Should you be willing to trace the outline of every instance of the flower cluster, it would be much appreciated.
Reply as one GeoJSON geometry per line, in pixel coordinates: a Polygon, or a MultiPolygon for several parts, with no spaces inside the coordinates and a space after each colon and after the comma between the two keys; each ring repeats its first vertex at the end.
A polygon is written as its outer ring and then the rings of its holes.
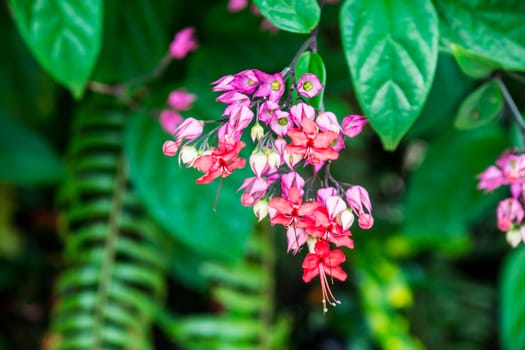
{"type": "Polygon", "coordinates": [[[488,192],[492,191],[501,186],[510,186],[511,196],[499,202],[497,210],[497,222],[498,229],[506,233],[507,242],[515,248],[521,241],[525,242],[525,225],[523,221],[525,214],[525,154],[518,155],[513,151],[509,151],[502,154],[496,162],[496,165],[489,166],[485,171],[478,175],[479,180],[478,189],[483,189],[488,192]]]}
{"type": "Polygon", "coordinates": [[[286,231],[289,252],[296,254],[304,245],[309,249],[302,265],[304,270],[303,279],[306,284],[319,274],[323,295],[323,311],[327,310],[326,304],[336,305],[338,302],[331,292],[327,276],[343,281],[348,277],[339,265],[345,261],[345,254],[339,249],[331,249],[331,246],[353,248],[354,244],[350,229],[356,217],[358,226],[367,230],[373,225],[372,206],[367,192],[362,186],[339,183],[330,172],[330,162],[338,159],[339,153],[345,146],[343,136],[356,137],[368,121],[363,116],[353,115],[345,117],[341,124],[333,113],[317,110],[309,103],[310,99],[318,95],[323,87],[317,76],[310,73],[302,75],[297,81],[287,85],[285,76],[281,73],[270,74],[257,70],[246,70],[236,74],[224,76],[213,83],[213,91],[222,93],[216,100],[226,105],[221,120],[204,122],[193,118],[186,119],[177,127],[173,135],[175,140],[166,141],[163,147],[164,154],[171,156],[179,154],[179,161],[204,173],[195,181],[201,185],[229,175],[236,169],[244,168],[246,161],[238,155],[246,145],[241,139],[247,129],[254,144],[248,163],[253,173],[252,177],[246,178],[240,187],[242,205],[252,207],[259,221],[268,216],[272,225],[282,225],[286,231]],[[205,123],[219,123],[210,133],[203,134],[205,123]],[[209,145],[210,135],[216,135],[217,146],[209,145]],[[304,175],[308,166],[312,169],[308,178],[304,175]]]}

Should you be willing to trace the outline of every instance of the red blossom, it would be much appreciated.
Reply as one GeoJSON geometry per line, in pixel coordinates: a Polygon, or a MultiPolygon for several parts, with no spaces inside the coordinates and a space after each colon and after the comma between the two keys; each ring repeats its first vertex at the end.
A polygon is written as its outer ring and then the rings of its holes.
{"type": "Polygon", "coordinates": [[[244,168],[246,160],[238,157],[240,150],[245,146],[244,142],[240,141],[233,144],[227,143],[220,143],[219,148],[215,149],[210,153],[201,156],[194,161],[193,167],[206,174],[196,180],[196,183],[201,184],[211,183],[216,177],[228,177],[235,169],[244,168]]]}
{"type": "Polygon", "coordinates": [[[304,117],[301,122],[302,129],[292,128],[294,129],[289,130],[287,135],[292,139],[291,144],[286,147],[286,151],[291,154],[296,154],[301,156],[305,159],[310,161],[314,165],[318,164],[325,161],[337,159],[339,154],[330,146],[337,138],[338,134],[332,131],[324,131],[319,133],[318,127],[314,121],[304,117]]]}

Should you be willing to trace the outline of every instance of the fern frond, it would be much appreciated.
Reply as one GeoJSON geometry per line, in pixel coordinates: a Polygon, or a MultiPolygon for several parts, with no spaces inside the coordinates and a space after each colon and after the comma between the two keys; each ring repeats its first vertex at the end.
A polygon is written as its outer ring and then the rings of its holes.
{"type": "Polygon", "coordinates": [[[162,252],[159,234],[145,216],[140,204],[128,185],[127,166],[122,150],[122,137],[125,114],[117,111],[109,113],[90,108],[75,116],[71,144],[69,148],[69,171],[58,198],[61,209],[65,240],[65,260],[67,267],[60,277],[57,286],[58,301],[52,315],[48,348],[60,350],[73,349],[151,349],[149,334],[154,313],[165,293],[164,277],[166,264],[162,252]]]}
{"type": "Polygon", "coordinates": [[[223,263],[207,263],[202,267],[202,271],[214,285],[212,289],[212,299],[222,307],[222,312],[216,314],[196,315],[173,319],[164,312],[159,318],[159,323],[174,340],[188,350],[222,349],[241,350],[257,350],[286,349],[290,328],[290,320],[282,314],[274,318],[274,266],[275,262],[274,247],[271,237],[273,233],[258,226],[258,231],[253,234],[250,239],[247,253],[243,261],[235,265],[223,263]]]}

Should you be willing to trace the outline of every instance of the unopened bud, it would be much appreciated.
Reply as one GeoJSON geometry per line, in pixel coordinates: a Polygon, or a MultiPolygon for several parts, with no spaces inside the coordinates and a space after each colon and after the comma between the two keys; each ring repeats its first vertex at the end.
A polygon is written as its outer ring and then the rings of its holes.
{"type": "Polygon", "coordinates": [[[262,152],[259,151],[252,154],[249,159],[250,166],[254,174],[258,177],[260,177],[267,166],[268,164],[268,159],[267,155],[262,152]]]}
{"type": "Polygon", "coordinates": [[[260,199],[254,204],[253,209],[255,215],[258,219],[259,222],[263,219],[268,215],[268,201],[263,199],[260,199]]]}
{"type": "Polygon", "coordinates": [[[264,130],[262,126],[258,123],[257,123],[251,128],[250,135],[253,142],[258,141],[264,136],[264,130]]]}
{"type": "Polygon", "coordinates": [[[181,149],[179,155],[179,166],[181,162],[190,167],[193,163],[198,157],[198,153],[197,149],[193,146],[188,145],[184,145],[181,149]]]}
{"type": "Polygon", "coordinates": [[[162,148],[163,152],[164,155],[169,156],[173,156],[177,154],[179,146],[180,146],[180,142],[176,141],[168,140],[169,141],[165,141],[162,148]]]}
{"type": "Polygon", "coordinates": [[[349,208],[348,208],[343,211],[337,216],[337,221],[341,226],[344,230],[348,230],[352,225],[355,219],[351,209],[349,208]]]}
{"type": "Polygon", "coordinates": [[[281,164],[281,159],[280,155],[276,152],[275,151],[271,151],[268,155],[268,166],[272,168],[278,168],[281,164]]]}

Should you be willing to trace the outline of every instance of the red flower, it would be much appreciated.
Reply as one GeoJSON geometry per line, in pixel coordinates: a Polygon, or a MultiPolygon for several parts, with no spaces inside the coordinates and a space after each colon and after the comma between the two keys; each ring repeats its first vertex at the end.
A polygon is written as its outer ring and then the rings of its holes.
{"type": "Polygon", "coordinates": [[[216,177],[227,177],[236,169],[245,167],[245,159],[239,158],[238,157],[240,150],[245,146],[244,142],[240,141],[233,144],[223,142],[219,144],[219,148],[212,151],[211,153],[203,155],[197,158],[192,166],[205,174],[196,180],[196,183],[201,184],[211,183],[216,177]]]}
{"type": "Polygon", "coordinates": [[[328,160],[334,160],[338,158],[338,153],[330,146],[336,139],[338,135],[336,132],[330,131],[326,131],[319,133],[318,127],[314,121],[304,117],[301,122],[302,129],[292,128],[294,129],[289,130],[287,135],[292,139],[291,144],[286,147],[286,151],[291,154],[297,154],[308,160],[315,165],[328,160]]]}
{"type": "Polygon", "coordinates": [[[318,202],[312,202],[302,203],[302,196],[300,190],[296,187],[290,187],[288,195],[288,199],[281,198],[279,197],[270,199],[269,207],[274,210],[270,220],[271,224],[280,224],[287,227],[290,226],[303,228],[314,224],[313,220],[307,217],[312,214],[322,205],[318,202]]]}
{"type": "Polygon", "coordinates": [[[352,233],[348,230],[343,230],[343,227],[337,222],[336,218],[330,216],[327,209],[323,207],[316,211],[314,214],[316,225],[313,227],[306,228],[309,234],[314,237],[329,241],[338,247],[343,246],[353,249],[354,247],[354,241],[349,237],[352,233]]]}
{"type": "Polygon", "coordinates": [[[341,281],[346,281],[347,275],[339,265],[345,261],[346,257],[342,251],[337,249],[331,250],[328,242],[319,240],[315,244],[314,253],[309,253],[303,262],[302,267],[304,269],[303,280],[306,283],[310,282],[314,277],[318,275],[320,276],[323,299],[323,311],[327,312],[326,304],[327,302],[333,306],[340,303],[333,295],[330,289],[326,274],[341,281]]]}

